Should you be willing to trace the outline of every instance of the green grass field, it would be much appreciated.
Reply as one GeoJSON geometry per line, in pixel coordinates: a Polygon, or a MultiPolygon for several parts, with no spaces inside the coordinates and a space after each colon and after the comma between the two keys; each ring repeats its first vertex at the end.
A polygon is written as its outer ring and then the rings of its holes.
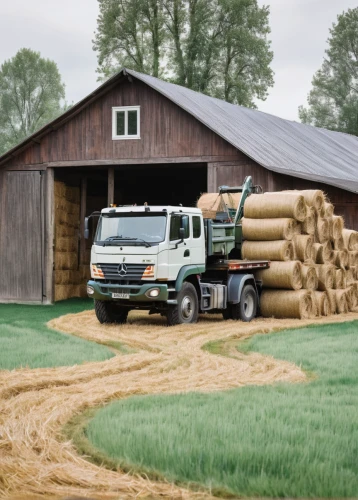
{"type": "Polygon", "coordinates": [[[52,306],[42,306],[11,304],[0,304],[0,369],[13,369],[22,367],[39,368],[43,367],[70,366],[88,361],[102,361],[110,358],[114,355],[107,347],[72,336],[56,332],[47,328],[46,323],[52,319],[68,313],[74,313],[93,308],[93,300],[72,299],[60,302],[52,306]]]}
{"type": "Polygon", "coordinates": [[[256,351],[294,362],[310,373],[310,381],[303,384],[278,384],[271,386],[251,386],[219,393],[205,394],[190,393],[177,396],[159,396],[135,397],[113,403],[98,411],[86,430],[90,443],[118,464],[134,465],[154,474],[164,475],[171,481],[199,483],[214,490],[239,495],[270,497],[358,497],[358,322],[312,327],[253,337],[245,346],[245,350],[256,351]]]}

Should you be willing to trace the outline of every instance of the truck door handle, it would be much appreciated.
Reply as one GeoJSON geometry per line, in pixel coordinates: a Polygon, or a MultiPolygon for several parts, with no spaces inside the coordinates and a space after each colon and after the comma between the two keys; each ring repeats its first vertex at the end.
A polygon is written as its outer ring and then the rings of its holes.
{"type": "Polygon", "coordinates": [[[184,253],[184,257],[189,257],[190,256],[190,252],[189,249],[186,249],[184,253]]]}

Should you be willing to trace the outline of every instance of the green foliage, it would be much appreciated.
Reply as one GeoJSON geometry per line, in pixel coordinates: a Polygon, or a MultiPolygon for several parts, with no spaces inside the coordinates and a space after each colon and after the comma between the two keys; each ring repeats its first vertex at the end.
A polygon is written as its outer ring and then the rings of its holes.
{"type": "Polygon", "coordinates": [[[299,107],[299,115],[302,122],[316,126],[351,134],[358,135],[358,8],[351,9],[338,16],[338,21],[330,30],[329,47],[326,51],[326,56],[321,67],[314,76],[312,83],[313,87],[308,96],[308,108],[299,107]]]}
{"type": "Polygon", "coordinates": [[[273,73],[270,66],[273,57],[267,37],[270,32],[268,21],[269,8],[265,6],[259,8],[257,0],[98,0],[100,9],[97,31],[94,42],[94,49],[98,54],[99,72],[105,79],[123,66],[158,77],[165,78],[182,86],[235,103],[255,108],[254,98],[266,99],[268,88],[273,85],[273,73]]]}
{"type": "Polygon", "coordinates": [[[294,362],[316,376],[305,384],[288,384],[280,383],[270,386],[250,386],[221,393],[136,397],[112,403],[98,412],[87,428],[87,433],[91,443],[112,460],[159,474],[164,474],[169,480],[199,483],[207,487],[243,496],[272,497],[358,497],[358,422],[357,418],[358,396],[358,378],[357,357],[358,349],[357,322],[343,324],[313,327],[266,335],[256,335],[250,342],[250,349],[294,362]]]}
{"type": "Polygon", "coordinates": [[[72,336],[56,332],[47,328],[46,323],[50,320],[65,314],[80,312],[93,307],[93,300],[72,299],[60,302],[52,306],[43,306],[8,304],[0,304],[0,369],[6,369],[10,370],[22,367],[38,368],[45,367],[70,366],[88,361],[103,361],[114,356],[107,347],[72,336]]]}
{"type": "Polygon", "coordinates": [[[50,121],[58,116],[66,109],[66,105],[61,106],[61,101],[65,96],[65,86],[62,82],[56,63],[48,59],[41,58],[40,53],[24,48],[19,50],[15,56],[1,65],[0,72],[0,155],[20,142],[50,121]]]}

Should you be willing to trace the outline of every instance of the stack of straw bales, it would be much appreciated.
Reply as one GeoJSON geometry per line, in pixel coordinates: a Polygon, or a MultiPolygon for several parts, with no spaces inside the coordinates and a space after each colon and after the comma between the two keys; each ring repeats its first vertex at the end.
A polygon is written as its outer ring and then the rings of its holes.
{"type": "Polygon", "coordinates": [[[291,318],[307,318],[346,312],[355,309],[358,303],[358,232],[344,228],[344,222],[342,217],[334,215],[334,207],[320,190],[305,190],[268,193],[250,196],[245,203],[242,224],[243,233],[242,258],[250,260],[264,259],[272,261],[270,269],[258,271],[255,278],[262,281],[263,289],[260,306],[262,315],[266,317],[291,318]]]}
{"type": "Polygon", "coordinates": [[[79,188],[67,186],[62,182],[56,181],[55,184],[55,245],[54,258],[55,264],[54,268],[55,284],[55,301],[63,300],[73,297],[83,297],[87,296],[85,283],[89,272],[89,265],[83,265],[79,266],[79,238],[80,216],[80,193],[79,188]]]}
{"type": "Polygon", "coordinates": [[[197,207],[201,209],[203,214],[203,218],[215,219],[217,212],[226,212],[230,209],[235,209],[238,207],[241,197],[241,193],[226,193],[222,194],[214,193],[203,193],[197,202],[197,207]]]}

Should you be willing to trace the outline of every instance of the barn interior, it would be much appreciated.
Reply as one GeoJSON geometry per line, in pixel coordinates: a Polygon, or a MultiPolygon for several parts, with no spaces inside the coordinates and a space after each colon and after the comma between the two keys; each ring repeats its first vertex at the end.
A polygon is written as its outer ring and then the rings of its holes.
{"type": "Polygon", "coordinates": [[[90,238],[86,241],[83,236],[84,228],[84,218],[112,203],[119,205],[147,204],[152,205],[172,205],[195,206],[200,194],[207,191],[207,164],[181,164],[137,165],[110,167],[105,166],[88,169],[60,168],[55,169],[55,209],[54,230],[55,238],[54,249],[55,301],[62,300],[73,297],[86,297],[86,282],[90,277],[90,251],[96,228],[97,217],[90,218],[90,238]]]}

